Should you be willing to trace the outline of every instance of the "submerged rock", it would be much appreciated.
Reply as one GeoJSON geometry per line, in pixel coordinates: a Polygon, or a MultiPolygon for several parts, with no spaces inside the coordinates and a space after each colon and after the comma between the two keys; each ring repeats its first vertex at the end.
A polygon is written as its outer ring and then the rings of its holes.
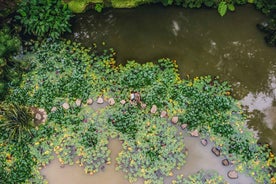
{"type": "Polygon", "coordinates": [[[222,165],[225,166],[229,166],[230,163],[228,159],[223,159],[222,161],[222,165]]]}
{"type": "Polygon", "coordinates": [[[115,104],[115,102],[114,98],[110,98],[108,101],[109,105],[111,105],[111,106],[115,104]]]}
{"type": "Polygon", "coordinates": [[[170,121],[174,124],[176,124],[178,122],[178,118],[179,117],[175,116],[171,118],[173,119],[170,121]]]}
{"type": "Polygon", "coordinates": [[[207,139],[201,139],[201,144],[204,146],[206,146],[208,143],[207,139]]]}
{"type": "Polygon", "coordinates": [[[100,96],[97,100],[98,105],[99,104],[103,104],[104,102],[103,98],[101,97],[100,96]]]}
{"type": "Polygon", "coordinates": [[[153,115],[154,114],[157,112],[157,106],[155,105],[153,105],[150,111],[153,115]]]}
{"type": "Polygon", "coordinates": [[[238,177],[238,172],[234,170],[230,170],[227,174],[227,176],[231,179],[237,179],[238,177]]]}
{"type": "Polygon", "coordinates": [[[218,157],[219,155],[220,157],[220,150],[218,148],[214,147],[213,147],[211,151],[218,157]]]}

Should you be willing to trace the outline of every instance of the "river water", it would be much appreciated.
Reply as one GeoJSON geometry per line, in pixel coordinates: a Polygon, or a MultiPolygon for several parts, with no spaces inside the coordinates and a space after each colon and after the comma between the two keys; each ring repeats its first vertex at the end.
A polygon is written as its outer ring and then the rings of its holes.
{"type": "MultiPolygon", "coordinates": [[[[219,76],[221,80],[228,81],[234,88],[232,95],[242,103],[250,116],[247,125],[258,133],[260,142],[270,144],[276,153],[276,49],[268,47],[263,40],[264,35],[256,28],[256,24],[262,21],[266,18],[251,6],[238,7],[234,13],[228,12],[226,16],[220,18],[216,10],[208,9],[193,10],[176,7],[164,7],[156,5],[152,6],[144,6],[133,9],[106,9],[102,13],[90,12],[76,16],[73,21],[73,32],[66,37],[87,46],[92,46],[95,42],[100,48],[114,48],[117,52],[117,62],[124,64],[130,59],[142,63],[149,61],[153,62],[160,58],[166,57],[177,60],[180,73],[183,78],[205,75],[219,76]]],[[[83,183],[123,184],[128,183],[121,172],[114,172],[115,164],[115,158],[121,148],[120,142],[116,140],[111,140],[110,144],[112,164],[106,167],[104,171],[92,177],[85,175],[82,169],[76,166],[68,166],[60,169],[57,159],[44,169],[42,171],[51,184],[68,183],[68,184],[83,183]]],[[[191,154],[187,159],[187,165],[181,170],[192,174],[201,168],[207,169],[211,166],[225,176],[227,169],[221,167],[220,161],[209,154],[199,154],[204,152],[202,145],[187,136],[185,142],[191,154]]],[[[232,181],[232,183],[251,183],[250,179],[240,175],[240,181],[232,181]]]]}

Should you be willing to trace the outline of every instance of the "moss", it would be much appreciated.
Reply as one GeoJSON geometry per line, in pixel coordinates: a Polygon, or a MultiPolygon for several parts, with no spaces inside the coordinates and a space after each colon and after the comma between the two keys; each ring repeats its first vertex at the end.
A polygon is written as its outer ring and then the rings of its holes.
{"type": "Polygon", "coordinates": [[[79,1],[75,0],[77,1],[70,1],[68,4],[69,9],[73,12],[76,13],[81,13],[85,11],[86,7],[86,6],[89,4],[84,1],[79,1]]]}

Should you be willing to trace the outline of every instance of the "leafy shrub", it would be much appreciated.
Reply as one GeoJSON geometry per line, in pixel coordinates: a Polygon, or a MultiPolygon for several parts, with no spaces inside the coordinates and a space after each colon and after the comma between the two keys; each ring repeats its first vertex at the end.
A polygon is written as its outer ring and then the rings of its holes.
{"type": "Polygon", "coordinates": [[[19,5],[19,9],[17,11],[19,15],[15,17],[20,21],[20,22],[24,28],[26,33],[34,35],[38,37],[43,37],[41,38],[50,37],[54,39],[59,38],[61,34],[67,31],[70,32],[70,25],[69,21],[72,16],[72,12],[68,9],[66,4],[62,4],[61,0],[53,0],[49,1],[41,0],[22,0],[19,5]]]}
{"type": "Polygon", "coordinates": [[[18,51],[21,44],[21,42],[18,37],[12,35],[10,30],[8,27],[4,27],[4,28],[0,30],[0,100],[4,99],[5,92],[7,91],[7,82],[10,81],[15,81],[18,79],[14,73],[17,73],[18,67],[17,68],[17,63],[14,63],[10,58],[11,54],[12,54],[18,51]],[[10,68],[15,68],[13,73],[11,73],[12,69],[10,68]]]}

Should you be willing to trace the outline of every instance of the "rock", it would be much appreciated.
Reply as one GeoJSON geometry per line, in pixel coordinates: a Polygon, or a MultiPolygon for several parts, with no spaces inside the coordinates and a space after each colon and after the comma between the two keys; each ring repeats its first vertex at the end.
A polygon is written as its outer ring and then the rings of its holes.
{"type": "Polygon", "coordinates": [[[87,103],[88,105],[92,105],[93,103],[93,99],[89,98],[88,100],[87,98],[87,103]]]}
{"type": "Polygon", "coordinates": [[[181,127],[183,130],[187,128],[185,127],[189,126],[186,124],[182,124],[181,127]]]}
{"type": "Polygon", "coordinates": [[[176,124],[178,122],[178,118],[179,117],[175,116],[171,118],[173,119],[170,121],[174,124],[176,124]]]}
{"type": "Polygon", "coordinates": [[[167,112],[163,110],[164,111],[161,111],[160,117],[163,118],[167,117],[167,112]]]}
{"type": "Polygon", "coordinates": [[[40,108],[37,110],[41,112],[41,113],[45,113],[45,109],[40,108]]]}
{"type": "Polygon", "coordinates": [[[76,102],[75,102],[78,107],[81,105],[81,100],[79,99],[77,99],[76,102]]]}
{"type": "Polygon", "coordinates": [[[214,147],[213,147],[211,151],[218,157],[219,155],[220,157],[220,150],[218,148],[214,147]]]}
{"type": "Polygon", "coordinates": [[[41,114],[37,113],[35,116],[35,119],[39,120],[43,119],[42,118],[41,114]]]}
{"type": "Polygon", "coordinates": [[[199,134],[198,130],[195,130],[191,132],[190,131],[190,135],[194,137],[198,137],[199,135],[199,134]]]}
{"type": "Polygon", "coordinates": [[[234,170],[230,170],[227,174],[227,176],[231,179],[237,179],[238,177],[238,172],[234,170]]]}
{"type": "Polygon", "coordinates": [[[153,105],[150,111],[153,115],[154,114],[157,112],[157,106],[155,105],[153,105]]]}
{"type": "Polygon", "coordinates": [[[207,139],[201,139],[201,144],[204,146],[206,146],[208,143],[207,139]]]}
{"type": "Polygon", "coordinates": [[[121,100],[120,102],[123,106],[126,102],[125,100],[121,100]]]}
{"type": "Polygon", "coordinates": [[[142,103],[141,106],[142,109],[145,109],[147,105],[144,103],[142,103]]]}
{"type": "Polygon", "coordinates": [[[103,98],[101,97],[100,96],[97,100],[98,105],[99,104],[103,104],[104,102],[103,98]]]}
{"type": "Polygon", "coordinates": [[[115,104],[115,102],[114,98],[110,98],[108,101],[109,105],[111,105],[111,106],[115,104]]]}
{"type": "Polygon", "coordinates": [[[69,105],[66,101],[65,103],[63,103],[62,107],[67,110],[68,109],[71,107],[69,105]]]}
{"type": "Polygon", "coordinates": [[[225,166],[229,166],[230,163],[228,159],[223,159],[222,161],[222,165],[225,166]]]}
{"type": "Polygon", "coordinates": [[[57,109],[57,107],[52,107],[51,112],[55,112],[57,109]]]}

